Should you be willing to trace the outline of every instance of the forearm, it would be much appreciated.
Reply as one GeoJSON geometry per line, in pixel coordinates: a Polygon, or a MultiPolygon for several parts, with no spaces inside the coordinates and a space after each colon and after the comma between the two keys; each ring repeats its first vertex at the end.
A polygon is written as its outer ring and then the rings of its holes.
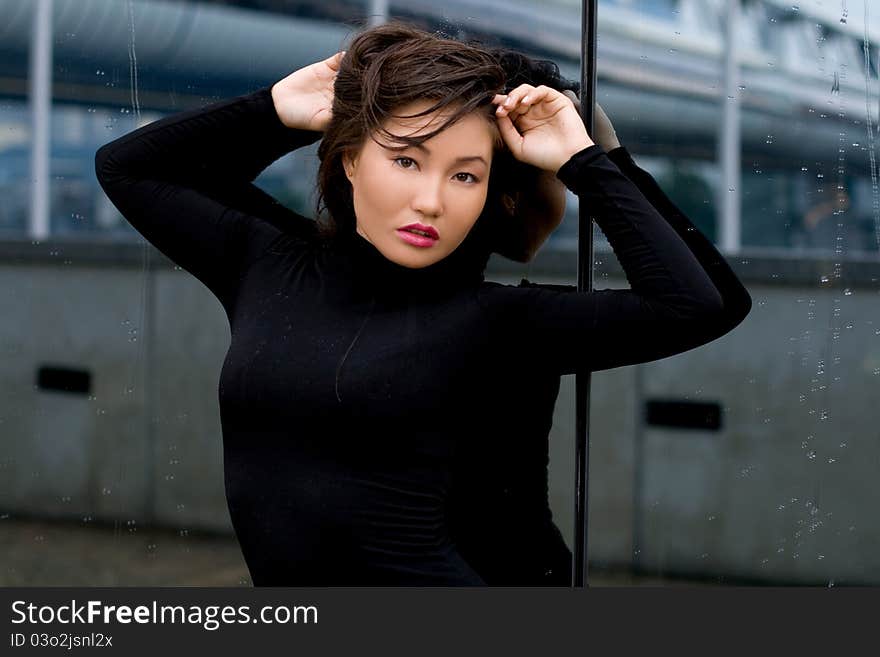
{"type": "Polygon", "coordinates": [[[678,234],[698,260],[721,295],[724,303],[724,320],[731,328],[740,322],[749,313],[751,306],[751,297],[724,257],[706,236],[697,229],[691,221],[668,197],[650,174],[638,166],[626,148],[619,146],[607,155],[623,173],[633,182],[652,205],[678,234]]]}
{"type": "Polygon", "coordinates": [[[650,301],[662,304],[675,313],[702,316],[719,312],[721,305],[719,293],[689,246],[651,204],[636,184],[626,177],[597,144],[577,154],[557,174],[564,184],[579,196],[580,202],[587,204],[619,260],[633,291],[650,301]]]}
{"type": "Polygon", "coordinates": [[[264,87],[254,92],[220,101],[207,106],[176,113],[153,122],[118,138],[102,147],[102,166],[105,176],[123,175],[129,178],[145,178],[196,185],[200,183],[216,184],[219,179],[251,182],[270,164],[286,153],[320,139],[322,133],[287,128],[281,121],[274,107],[270,87],[264,87]]]}

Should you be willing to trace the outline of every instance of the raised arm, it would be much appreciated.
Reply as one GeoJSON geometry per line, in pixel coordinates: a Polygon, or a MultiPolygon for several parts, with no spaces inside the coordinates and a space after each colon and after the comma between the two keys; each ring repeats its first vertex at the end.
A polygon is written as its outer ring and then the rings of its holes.
{"type": "MultiPolygon", "coordinates": [[[[734,327],[748,311],[748,295],[736,280],[740,301],[739,320],[727,315],[725,299],[707,270],[721,271],[716,263],[726,264],[708,240],[695,249],[691,240],[684,239],[598,145],[594,144],[573,155],[556,175],[587,206],[610,243],[623,268],[631,289],[578,292],[574,286],[527,285],[519,287],[486,283],[480,295],[504,347],[518,351],[532,364],[564,374],[583,369],[600,370],[664,358],[704,344],[734,327]]],[[[692,225],[679,212],[678,223],[687,235],[692,225]]]]}
{"type": "Polygon", "coordinates": [[[623,145],[608,151],[608,157],[628,179],[632,181],[651,204],[677,233],[698,260],[721,295],[724,307],[722,313],[715,322],[707,322],[706,327],[708,340],[722,336],[740,324],[751,310],[752,301],[748,292],[722,255],[713,244],[668,197],[651,175],[636,164],[628,150],[623,145]]]}
{"type": "Polygon", "coordinates": [[[251,183],[268,165],[290,151],[318,140],[329,118],[335,74],[342,52],[303,68],[276,83],[247,94],[169,116],[131,132],[101,147],[95,155],[96,177],[109,198],[131,224],[154,246],[209,287],[227,308],[241,275],[270,245],[286,236],[279,226],[295,233],[300,229],[311,229],[311,221],[287,209],[251,183]]]}
{"type": "Polygon", "coordinates": [[[225,305],[234,284],[244,267],[283,233],[269,222],[269,216],[279,222],[284,212],[276,201],[251,184],[258,174],[281,155],[320,138],[320,133],[289,129],[282,124],[272,102],[271,86],[257,91],[165,117],[122,136],[98,149],[95,159],[96,176],[105,193],[134,228],[165,255],[202,281],[225,305]]]}

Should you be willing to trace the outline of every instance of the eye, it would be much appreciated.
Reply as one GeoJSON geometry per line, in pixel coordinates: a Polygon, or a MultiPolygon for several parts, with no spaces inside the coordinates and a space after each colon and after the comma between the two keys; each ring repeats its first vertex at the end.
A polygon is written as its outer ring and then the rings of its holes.
{"type": "MultiPolygon", "coordinates": [[[[459,182],[465,182],[471,184],[475,184],[479,182],[479,179],[473,174],[466,172],[462,172],[455,174],[455,176],[459,182]],[[463,180],[458,176],[469,176],[471,180],[463,180]]],[[[392,160],[404,169],[407,170],[413,168],[407,164],[416,164],[415,160],[409,157],[401,156],[402,157],[397,157],[392,160]]]]}
{"type": "MultiPolygon", "coordinates": [[[[397,163],[398,163],[403,160],[412,163],[415,161],[410,158],[406,157],[397,157],[392,160],[397,163]]],[[[400,165],[403,169],[408,169],[412,167],[400,165]]]]}

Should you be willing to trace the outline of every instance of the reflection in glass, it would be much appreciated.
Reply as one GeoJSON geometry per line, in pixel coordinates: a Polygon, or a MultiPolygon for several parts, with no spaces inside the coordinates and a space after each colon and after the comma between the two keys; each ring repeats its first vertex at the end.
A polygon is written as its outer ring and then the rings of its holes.
{"type": "MultiPolygon", "coordinates": [[[[867,502],[877,496],[874,394],[880,375],[876,287],[880,234],[877,141],[879,13],[871,2],[834,3],[742,1],[738,102],[741,124],[740,245],[726,256],[754,293],[755,308],[747,323],[716,343],[655,363],[596,374],[592,386],[591,553],[597,575],[685,577],[713,583],[875,583],[880,581],[880,529],[867,502]],[[722,428],[714,432],[649,425],[643,412],[650,402],[669,400],[713,403],[721,410],[722,428]]],[[[136,583],[124,559],[71,564],[61,572],[51,572],[52,548],[87,545],[81,536],[109,536],[110,552],[152,565],[170,553],[182,564],[186,550],[223,553],[221,569],[197,559],[146,583],[178,584],[183,570],[216,583],[247,584],[224,507],[215,401],[209,395],[228,336],[216,304],[183,273],[157,258],[146,261],[139,237],[103,195],[94,177],[93,156],[98,145],[169,113],[240,94],[285,75],[341,41],[371,3],[270,2],[88,2],[77,14],[54,2],[48,242],[30,245],[29,170],[32,147],[29,62],[34,1],[0,0],[0,193],[0,234],[5,254],[4,307],[20,309],[5,335],[8,367],[0,436],[0,532],[14,536],[13,520],[26,526],[31,550],[1,583],[136,583]],[[46,364],[92,374],[89,394],[34,388],[34,373],[46,364]],[[24,522],[68,521],[69,537],[24,522]]],[[[718,163],[724,1],[599,0],[599,99],[629,149],[702,233],[718,242],[724,184],[718,163]]],[[[579,2],[563,0],[501,6],[473,2],[459,13],[426,2],[407,3],[406,19],[465,38],[472,36],[556,61],[567,78],[579,78],[579,2]]],[[[534,262],[524,265],[495,260],[489,279],[572,284],[577,234],[577,198],[568,194],[565,218],[534,262]]],[[[563,377],[551,428],[549,494],[555,519],[571,544],[573,377],[563,377]]],[[[311,213],[317,157],[313,146],[278,159],[255,182],[296,213],[311,213]]],[[[602,233],[595,228],[597,287],[627,286],[602,233]]]]}

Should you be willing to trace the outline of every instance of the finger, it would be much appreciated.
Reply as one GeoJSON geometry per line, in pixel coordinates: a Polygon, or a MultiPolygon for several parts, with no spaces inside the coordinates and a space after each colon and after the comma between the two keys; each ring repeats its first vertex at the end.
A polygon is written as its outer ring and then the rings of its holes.
{"type": "Polygon", "coordinates": [[[534,86],[524,83],[512,90],[505,101],[504,105],[508,110],[514,108],[522,98],[535,90],[534,86]]]}
{"type": "Polygon", "coordinates": [[[521,149],[522,137],[508,117],[504,116],[497,119],[498,127],[504,141],[510,150],[516,155],[521,149]]]}
{"type": "Polygon", "coordinates": [[[542,87],[533,88],[522,96],[516,106],[509,113],[511,120],[515,122],[518,118],[529,113],[533,106],[542,102],[548,97],[550,90],[548,87],[542,87]]]}
{"type": "Polygon", "coordinates": [[[330,68],[338,71],[341,61],[347,51],[340,51],[335,54],[325,60],[325,61],[330,68]]]}
{"type": "Polygon", "coordinates": [[[527,112],[530,105],[540,100],[546,96],[546,89],[540,89],[528,84],[522,84],[505,96],[501,94],[497,95],[492,102],[499,101],[499,107],[495,113],[500,116],[509,115],[513,121],[519,116],[527,112]]]}
{"type": "Polygon", "coordinates": [[[516,106],[517,98],[527,93],[521,89],[523,86],[531,88],[531,85],[522,85],[508,94],[496,94],[493,98],[492,102],[497,104],[496,113],[499,116],[505,116],[512,109],[516,106]],[[514,93],[519,90],[519,95],[514,93]]]}
{"type": "Polygon", "coordinates": [[[553,90],[549,87],[543,86],[539,86],[526,93],[521,100],[521,103],[531,105],[546,100],[553,90]]]}
{"type": "Polygon", "coordinates": [[[519,118],[527,114],[531,108],[531,104],[525,104],[520,100],[520,104],[513,110],[508,113],[508,116],[512,122],[516,123],[519,118]]]}

